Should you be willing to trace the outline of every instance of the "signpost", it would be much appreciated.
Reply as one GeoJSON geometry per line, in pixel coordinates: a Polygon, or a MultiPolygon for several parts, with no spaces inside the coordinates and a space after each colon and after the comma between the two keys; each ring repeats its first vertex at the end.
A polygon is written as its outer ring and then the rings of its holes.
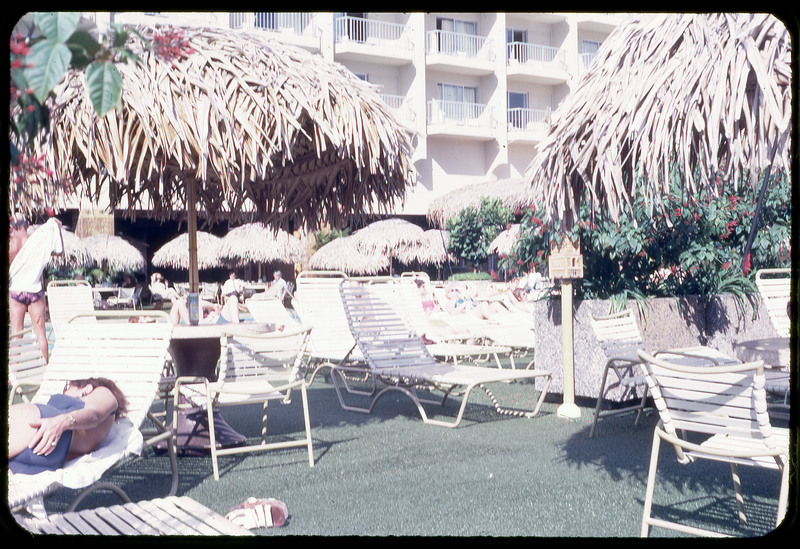
{"type": "Polygon", "coordinates": [[[553,280],[559,279],[561,284],[562,352],[563,386],[563,402],[557,410],[558,417],[575,418],[580,417],[580,408],[575,404],[574,389],[574,360],[572,300],[573,295],[572,280],[583,277],[583,258],[580,252],[580,239],[576,237],[575,243],[565,235],[560,245],[552,241],[549,259],[549,277],[553,280]]]}

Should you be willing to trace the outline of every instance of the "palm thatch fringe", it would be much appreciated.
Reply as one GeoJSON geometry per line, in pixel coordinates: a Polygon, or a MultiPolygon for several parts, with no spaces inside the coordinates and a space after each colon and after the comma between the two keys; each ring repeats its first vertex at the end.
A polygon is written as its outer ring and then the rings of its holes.
{"type": "Polygon", "coordinates": [[[479,208],[482,198],[495,199],[500,199],[503,205],[513,210],[533,204],[526,194],[530,184],[523,178],[504,178],[470,185],[456,189],[434,199],[429,205],[427,212],[427,219],[431,224],[444,229],[448,219],[458,214],[469,206],[479,208]]]}
{"type": "Polygon", "coordinates": [[[687,197],[702,188],[718,194],[721,185],[735,185],[739,175],[749,176],[749,183],[755,187],[760,171],[771,163],[770,149],[777,146],[772,172],[789,173],[791,98],[791,42],[784,24],[769,14],[718,13],[714,14],[663,14],[635,16],[619,26],[602,45],[590,67],[573,91],[554,114],[554,125],[526,174],[531,202],[547,204],[548,214],[568,224],[577,220],[578,203],[586,188],[597,211],[607,212],[615,220],[638,192],[649,205],[661,205],[661,196],[669,191],[670,171],[676,166],[681,172],[683,191],[687,197]]]}
{"type": "Polygon", "coordinates": [[[288,263],[299,263],[309,258],[306,243],[285,231],[271,229],[260,223],[249,223],[231,229],[221,240],[219,248],[220,259],[227,264],[268,263],[277,261],[288,263]]]}
{"type": "MultiPolygon", "coordinates": [[[[153,266],[181,269],[189,269],[189,233],[183,233],[160,247],[153,255],[152,262],[153,266]]],[[[198,269],[206,269],[225,266],[219,254],[221,238],[205,231],[197,231],[197,259],[198,269]]]]}
{"type": "Polygon", "coordinates": [[[456,262],[457,260],[454,255],[447,252],[447,245],[449,240],[446,231],[438,229],[429,229],[424,232],[424,236],[421,245],[409,246],[398,251],[396,256],[399,261],[407,265],[412,265],[416,262],[425,265],[441,265],[449,261],[456,262]]]}
{"type": "Polygon", "coordinates": [[[406,248],[421,245],[424,237],[424,231],[421,227],[403,219],[395,218],[376,221],[356,231],[351,237],[356,245],[363,251],[370,254],[386,255],[395,258],[399,252],[406,248]]]}
{"type": "MultiPolygon", "coordinates": [[[[165,220],[186,207],[187,185],[196,184],[198,213],[209,223],[227,219],[236,223],[257,220],[279,228],[304,227],[312,230],[326,221],[336,227],[363,220],[367,214],[383,214],[405,195],[406,186],[413,183],[409,136],[373,88],[340,65],[254,32],[206,28],[183,28],[184,35],[196,53],[165,63],[148,51],[136,51],[142,62],[118,65],[123,81],[121,107],[99,120],[93,113],[82,72],[71,72],[57,89],[51,106],[52,132],[47,144],[48,162],[58,178],[71,178],[82,195],[96,200],[107,186],[111,208],[121,209],[131,217],[143,210],[156,219],[165,220]]],[[[150,39],[158,27],[139,27],[138,32],[150,39]]]]}
{"type": "Polygon", "coordinates": [[[134,246],[120,236],[103,234],[94,234],[81,239],[87,253],[93,262],[99,266],[106,266],[118,271],[140,271],[145,269],[146,261],[142,253],[134,246]]]}
{"type": "Polygon", "coordinates": [[[388,271],[391,266],[391,260],[387,255],[369,253],[360,248],[352,236],[347,236],[334,239],[318,249],[309,259],[308,268],[316,270],[340,270],[352,275],[373,275],[383,271],[388,271]]]}

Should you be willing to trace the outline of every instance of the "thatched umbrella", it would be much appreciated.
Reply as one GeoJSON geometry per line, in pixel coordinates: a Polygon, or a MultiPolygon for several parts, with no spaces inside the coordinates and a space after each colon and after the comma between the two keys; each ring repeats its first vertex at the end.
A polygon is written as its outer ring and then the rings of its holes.
{"type": "MultiPolygon", "coordinates": [[[[76,235],[72,232],[62,227],[61,230],[64,248],[64,254],[60,255],[52,256],[48,264],[48,268],[69,267],[80,267],[92,262],[92,259],[83,241],[76,235]]],[[[31,234],[41,225],[32,225],[28,227],[28,233],[31,234]]]]}
{"type": "Polygon", "coordinates": [[[503,205],[513,210],[526,206],[533,203],[526,193],[530,185],[524,178],[504,178],[465,186],[451,191],[432,200],[427,211],[427,218],[430,223],[441,228],[445,227],[448,219],[458,214],[469,206],[480,207],[482,198],[495,199],[500,199],[503,205]]]}
{"type": "Polygon", "coordinates": [[[308,256],[306,244],[301,240],[284,230],[267,228],[263,223],[249,223],[230,229],[220,242],[219,253],[221,260],[228,264],[263,263],[278,262],[297,263],[305,260],[308,256]]]}
{"type": "Polygon", "coordinates": [[[370,253],[361,249],[352,235],[334,239],[317,250],[309,259],[308,267],[317,270],[340,270],[352,275],[371,275],[391,269],[391,258],[382,254],[370,253]]]}
{"type": "Polygon", "coordinates": [[[441,265],[448,261],[456,261],[456,257],[447,252],[448,237],[446,231],[438,229],[431,229],[424,231],[423,238],[420,244],[407,247],[398,251],[397,259],[404,264],[412,264],[416,262],[427,265],[441,265]]]}
{"type": "MultiPolygon", "coordinates": [[[[177,269],[188,269],[190,264],[189,253],[189,233],[184,233],[164,244],[154,254],[152,260],[153,265],[160,267],[165,267],[177,269]]],[[[197,265],[199,269],[209,269],[225,265],[220,256],[219,250],[222,238],[204,231],[197,231],[197,265]]]]}
{"type": "MultiPolygon", "coordinates": [[[[183,35],[195,53],[166,62],[132,44],[142,62],[118,65],[123,81],[121,106],[101,119],[95,117],[81,72],[69,72],[63,84],[58,86],[51,107],[51,134],[48,142],[49,160],[57,177],[71,177],[82,194],[96,199],[106,187],[111,206],[129,213],[144,210],[157,219],[168,219],[185,208],[189,234],[196,232],[196,212],[209,221],[258,221],[284,229],[304,226],[311,231],[326,222],[337,228],[361,220],[364,215],[386,213],[401,198],[412,181],[409,137],[372,86],[359,80],[352,72],[319,56],[268,38],[264,33],[205,28],[182,28],[183,35]]],[[[190,287],[196,292],[199,282],[194,264],[189,273],[190,287]]],[[[139,27],[138,32],[151,39],[158,28],[139,27]]],[[[196,256],[197,245],[190,238],[191,258],[196,256]]]]}
{"type": "Polygon", "coordinates": [[[495,253],[503,255],[508,255],[513,249],[513,247],[519,237],[520,227],[520,223],[514,223],[498,234],[496,238],[492,241],[488,248],[488,253],[495,253]]]}
{"type": "Polygon", "coordinates": [[[373,222],[351,234],[353,240],[359,248],[368,253],[385,255],[396,258],[398,252],[410,246],[416,246],[421,244],[424,237],[424,230],[416,224],[397,218],[391,218],[373,222]]]}
{"type": "Polygon", "coordinates": [[[615,220],[638,191],[649,204],[661,204],[661,196],[669,191],[669,171],[674,167],[680,169],[684,194],[693,194],[702,188],[718,194],[717,184],[736,184],[739,175],[748,174],[754,188],[762,168],[767,167],[789,173],[791,102],[791,40],[783,24],[768,14],[662,14],[637,16],[618,26],[602,45],[593,62],[576,87],[556,111],[550,135],[539,145],[539,152],[526,175],[531,201],[548,205],[549,214],[569,225],[575,222],[583,190],[588,189],[596,211],[608,212],[615,220]]]}
{"type": "Polygon", "coordinates": [[[94,234],[81,239],[87,253],[98,266],[104,265],[118,271],[140,271],[146,268],[146,260],[142,253],[134,246],[120,236],[103,234],[94,234]]]}

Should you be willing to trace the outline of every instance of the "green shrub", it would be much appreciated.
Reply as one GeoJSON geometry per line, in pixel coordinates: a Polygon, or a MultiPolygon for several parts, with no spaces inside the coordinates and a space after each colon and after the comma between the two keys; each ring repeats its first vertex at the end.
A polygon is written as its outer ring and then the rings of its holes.
{"type": "Polygon", "coordinates": [[[475,281],[486,280],[490,281],[494,279],[493,278],[490,273],[484,272],[464,272],[460,273],[455,273],[450,276],[447,280],[454,281],[475,281]]]}

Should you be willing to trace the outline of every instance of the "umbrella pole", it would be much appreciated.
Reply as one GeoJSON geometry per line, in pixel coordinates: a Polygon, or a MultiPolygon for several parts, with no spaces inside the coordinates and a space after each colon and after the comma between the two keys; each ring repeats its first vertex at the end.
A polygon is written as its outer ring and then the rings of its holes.
{"type": "Polygon", "coordinates": [[[199,305],[199,281],[197,257],[197,221],[196,198],[196,181],[193,179],[187,182],[187,221],[189,248],[189,298],[188,305],[190,321],[192,325],[198,324],[200,316],[199,305]]]}

